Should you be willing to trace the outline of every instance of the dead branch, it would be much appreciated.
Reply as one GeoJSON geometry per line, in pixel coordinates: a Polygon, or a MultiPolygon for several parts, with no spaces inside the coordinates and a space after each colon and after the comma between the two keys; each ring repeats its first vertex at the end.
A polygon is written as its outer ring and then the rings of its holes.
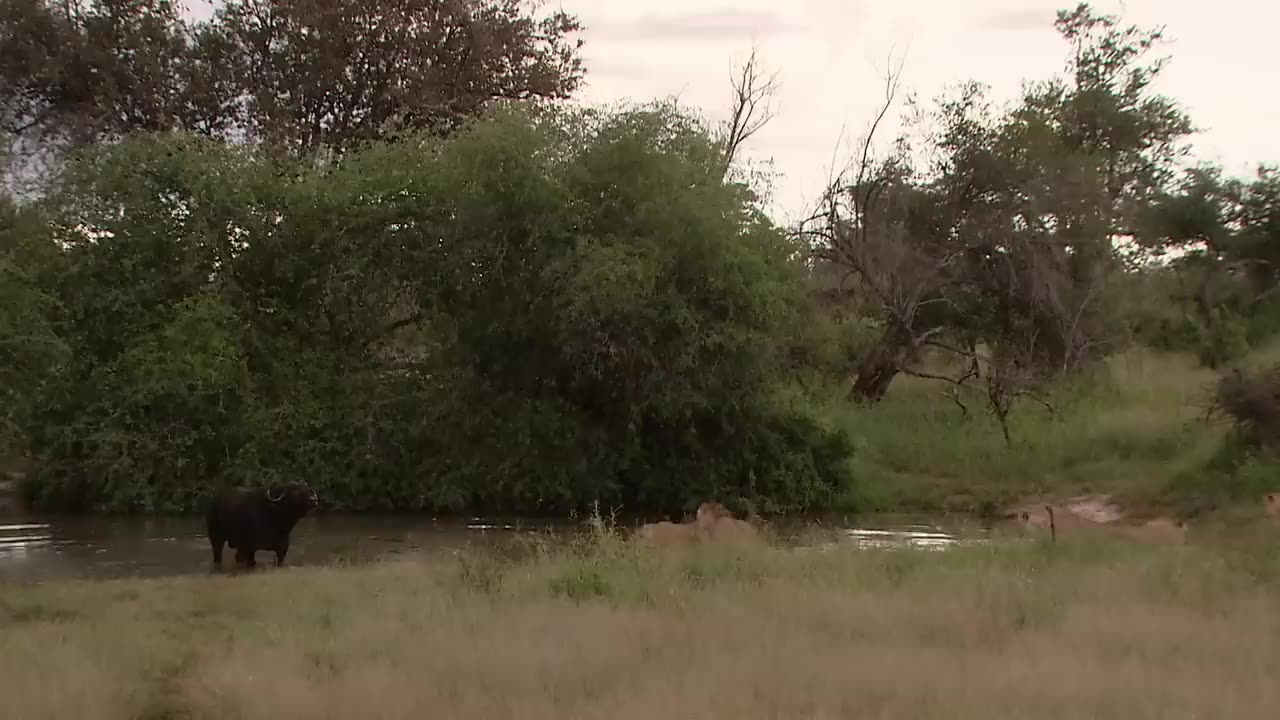
{"type": "MultiPolygon", "coordinates": [[[[862,188],[870,165],[870,151],[875,135],[895,100],[900,86],[900,80],[905,58],[899,61],[897,68],[889,70],[886,74],[884,92],[884,100],[866,136],[863,141],[858,168],[858,175],[854,184],[855,188],[862,188]]],[[[858,208],[858,201],[855,197],[855,215],[862,215],[866,208],[858,208]]]]}
{"type": "Polygon", "coordinates": [[[898,370],[906,375],[923,379],[927,379],[948,382],[955,386],[963,386],[964,378],[957,378],[916,370],[903,366],[899,366],[898,370]]]}
{"type": "Polygon", "coordinates": [[[724,143],[722,174],[727,175],[740,153],[742,146],[776,117],[776,109],[772,103],[780,87],[777,71],[765,77],[760,68],[757,48],[753,46],[747,61],[735,74],[732,83],[733,98],[730,119],[724,143]]]}
{"type": "Polygon", "coordinates": [[[951,386],[943,394],[948,397],[961,409],[963,417],[967,419],[969,414],[968,408],[961,399],[960,394],[961,388],[977,392],[977,388],[964,384],[969,380],[977,377],[977,372],[972,368],[963,375],[957,378],[920,371],[900,365],[898,370],[906,375],[919,378],[946,382],[951,386]]]}
{"type": "Polygon", "coordinates": [[[1051,415],[1056,415],[1056,410],[1052,404],[1037,394],[1029,390],[1020,390],[1012,394],[1015,397],[1027,397],[1038,402],[1046,408],[1051,415]]]}

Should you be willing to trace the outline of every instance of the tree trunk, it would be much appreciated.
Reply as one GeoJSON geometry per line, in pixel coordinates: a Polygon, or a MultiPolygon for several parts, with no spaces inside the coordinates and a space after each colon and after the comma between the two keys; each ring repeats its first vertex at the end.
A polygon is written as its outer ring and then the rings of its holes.
{"type": "Polygon", "coordinates": [[[907,345],[900,333],[892,328],[887,328],[878,342],[859,364],[857,374],[850,392],[850,397],[860,402],[875,403],[882,399],[899,371],[899,363],[907,345]]]}

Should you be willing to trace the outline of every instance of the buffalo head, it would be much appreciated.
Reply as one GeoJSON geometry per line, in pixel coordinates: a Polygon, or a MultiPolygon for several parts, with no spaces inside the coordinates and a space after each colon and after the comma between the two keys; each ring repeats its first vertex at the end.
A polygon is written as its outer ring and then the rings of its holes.
{"type": "Polygon", "coordinates": [[[314,490],[304,481],[299,480],[286,483],[274,482],[265,490],[268,501],[280,509],[286,509],[294,511],[301,517],[317,507],[318,503],[318,497],[314,490]]]}

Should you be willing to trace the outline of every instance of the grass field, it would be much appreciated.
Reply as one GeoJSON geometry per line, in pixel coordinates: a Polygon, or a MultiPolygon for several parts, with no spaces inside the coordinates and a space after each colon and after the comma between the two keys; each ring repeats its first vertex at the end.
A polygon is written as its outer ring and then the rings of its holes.
{"type": "Polygon", "coordinates": [[[259,572],[254,576],[60,583],[0,590],[0,718],[617,718],[1092,718],[1277,718],[1280,705],[1280,565],[1272,545],[1150,547],[1118,542],[1004,542],[939,552],[757,549],[741,554],[705,549],[686,554],[644,552],[606,533],[572,548],[548,549],[520,559],[465,555],[358,568],[317,568],[259,572]]]}
{"type": "MultiPolygon", "coordinates": [[[[984,413],[980,396],[970,398],[970,419],[965,419],[937,381],[898,377],[884,401],[868,409],[851,407],[840,398],[831,404],[830,415],[856,439],[856,455],[853,461],[855,486],[844,504],[860,510],[976,512],[985,502],[1001,507],[1036,497],[1060,499],[1082,493],[1111,493],[1121,504],[1144,511],[1175,511],[1205,500],[1254,503],[1263,492],[1280,489],[1280,476],[1273,465],[1251,472],[1220,467],[1228,427],[1220,421],[1206,422],[1203,416],[1217,376],[1188,357],[1144,351],[1134,351],[1110,359],[1099,372],[1047,393],[1055,412],[1051,413],[1033,401],[1019,401],[1011,422],[1014,445],[1007,446],[994,419],[984,413]]],[[[1260,366],[1280,361],[1280,346],[1255,351],[1246,364],[1260,366]]]]}

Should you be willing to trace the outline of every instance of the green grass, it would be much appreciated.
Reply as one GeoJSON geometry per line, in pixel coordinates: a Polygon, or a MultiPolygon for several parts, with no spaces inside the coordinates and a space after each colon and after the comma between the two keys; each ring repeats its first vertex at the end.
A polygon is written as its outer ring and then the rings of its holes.
{"type": "Polygon", "coordinates": [[[647,551],[604,532],[566,549],[548,546],[521,558],[474,554],[354,568],[267,570],[251,576],[56,583],[0,589],[0,717],[43,718],[531,718],[775,717],[982,718],[1274,718],[1280,710],[1280,558],[1213,546],[1155,547],[1112,541],[1006,542],[947,551],[782,549],[647,551]]]}
{"type": "MultiPolygon", "coordinates": [[[[1229,430],[1222,422],[1204,422],[1204,411],[1217,376],[1185,356],[1136,351],[1112,358],[1097,373],[1047,393],[1055,413],[1028,399],[1019,400],[1011,421],[1013,447],[1007,446],[995,419],[986,413],[976,392],[969,402],[970,414],[967,420],[936,381],[899,376],[883,401],[867,409],[852,406],[839,397],[826,405],[830,415],[856,439],[856,455],[851,464],[856,482],[842,504],[860,511],[978,512],[985,504],[1000,507],[1034,498],[1059,499],[1085,493],[1110,493],[1121,503],[1147,511],[1184,508],[1211,494],[1253,503],[1261,492],[1280,487],[1280,474],[1254,468],[1252,481],[1237,481],[1235,464],[1222,460],[1236,451],[1223,445],[1229,430]]],[[[1272,346],[1251,356],[1248,364],[1256,366],[1276,361],[1280,346],[1272,346]]]]}

